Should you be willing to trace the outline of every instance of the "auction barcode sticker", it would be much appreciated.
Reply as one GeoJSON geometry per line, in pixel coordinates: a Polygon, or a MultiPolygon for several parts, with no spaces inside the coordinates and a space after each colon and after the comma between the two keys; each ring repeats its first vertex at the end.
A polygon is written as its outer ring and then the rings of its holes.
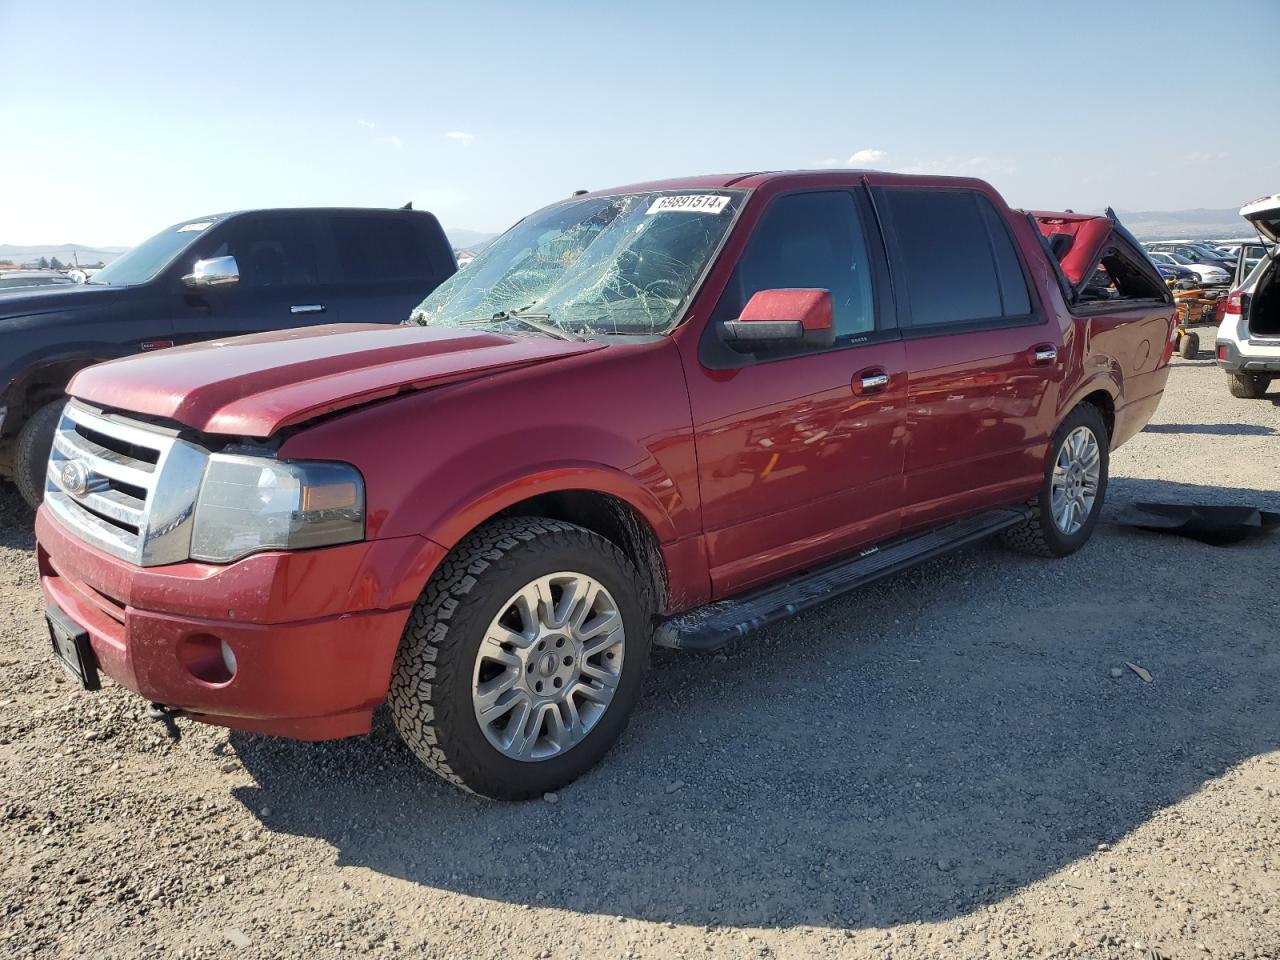
{"type": "Polygon", "coordinates": [[[662,212],[677,212],[720,213],[726,208],[730,201],[731,197],[720,195],[675,195],[661,197],[654,201],[646,213],[651,214],[662,212]]]}

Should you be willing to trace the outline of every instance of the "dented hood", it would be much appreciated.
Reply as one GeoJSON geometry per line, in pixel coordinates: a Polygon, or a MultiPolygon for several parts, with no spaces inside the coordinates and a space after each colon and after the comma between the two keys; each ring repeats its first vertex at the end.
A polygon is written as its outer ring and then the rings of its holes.
{"type": "Polygon", "coordinates": [[[285,426],[409,390],[416,390],[604,348],[598,343],[561,341],[542,336],[509,336],[489,331],[371,324],[337,324],[246,336],[165,350],[96,365],[76,374],[66,392],[95,405],[165,418],[205,432],[266,438],[285,426]]]}

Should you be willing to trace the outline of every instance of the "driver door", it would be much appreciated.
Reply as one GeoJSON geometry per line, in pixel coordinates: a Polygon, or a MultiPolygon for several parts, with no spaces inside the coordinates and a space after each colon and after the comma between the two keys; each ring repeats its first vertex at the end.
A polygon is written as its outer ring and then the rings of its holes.
{"type": "Polygon", "coordinates": [[[868,251],[882,249],[861,190],[823,190],[774,197],[757,224],[704,333],[698,356],[685,359],[695,435],[705,538],[714,596],[720,598],[892,535],[898,530],[904,455],[906,377],[903,345],[891,325],[883,260],[868,251]],[[723,340],[723,322],[738,317],[747,300],[760,289],[817,288],[831,292],[837,340],[833,348],[794,353],[744,355],[730,351],[723,340]]]}

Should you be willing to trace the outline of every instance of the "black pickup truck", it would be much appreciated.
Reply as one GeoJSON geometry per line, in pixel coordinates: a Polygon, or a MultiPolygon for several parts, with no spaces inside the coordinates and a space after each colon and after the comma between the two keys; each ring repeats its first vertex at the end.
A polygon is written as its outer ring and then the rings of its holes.
{"type": "Polygon", "coordinates": [[[200,217],[168,227],[108,265],[84,285],[0,292],[0,477],[14,480],[26,502],[36,505],[42,497],[45,470],[66,384],[75,372],[96,362],[187,343],[256,332],[337,322],[402,322],[423,298],[458,269],[452,250],[438,221],[430,213],[408,209],[312,208],[249,211],[200,217]]]}

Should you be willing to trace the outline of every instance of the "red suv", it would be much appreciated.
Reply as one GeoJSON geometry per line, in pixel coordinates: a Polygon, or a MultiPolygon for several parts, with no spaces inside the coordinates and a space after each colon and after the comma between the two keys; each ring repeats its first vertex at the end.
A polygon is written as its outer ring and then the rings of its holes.
{"type": "Polygon", "coordinates": [[[1175,331],[1173,303],[1155,268],[1113,217],[1016,213],[983,181],[842,171],[701,177],[578,195],[531,214],[430,295],[402,327],[336,325],[242,337],[97,365],[76,375],[55,441],[37,525],[40,569],[55,653],[91,689],[103,673],[158,704],[204,722],[312,740],[362,734],[385,699],[404,738],[427,766],[460,786],[494,798],[527,798],[567,783],[592,766],[618,737],[635,703],[651,644],[705,650],[875,578],[994,533],[1044,556],[1068,555],[1088,540],[1104,500],[1109,452],[1144,426],[1161,398],[1175,331]]]}

